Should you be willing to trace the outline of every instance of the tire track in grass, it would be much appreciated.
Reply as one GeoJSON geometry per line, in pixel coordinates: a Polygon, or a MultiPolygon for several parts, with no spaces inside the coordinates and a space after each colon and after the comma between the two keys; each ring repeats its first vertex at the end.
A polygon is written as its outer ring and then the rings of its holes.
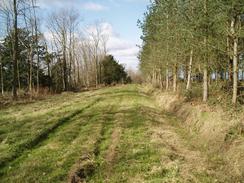
{"type": "Polygon", "coordinates": [[[104,161],[105,159],[103,166],[101,166],[101,170],[103,170],[103,176],[104,182],[111,182],[111,177],[113,176],[114,170],[113,170],[117,160],[119,153],[118,149],[120,144],[122,133],[123,135],[124,130],[123,126],[125,122],[128,122],[128,119],[124,117],[129,113],[133,112],[130,109],[132,101],[128,102],[128,97],[132,97],[131,96],[132,93],[137,95],[137,92],[125,92],[124,90],[124,95],[122,96],[118,95],[122,98],[117,110],[110,114],[113,114],[115,119],[114,121],[114,125],[110,137],[110,142],[105,152],[104,157],[104,161]]]}
{"type": "Polygon", "coordinates": [[[60,97],[62,99],[57,99],[57,105],[51,105],[48,103],[43,103],[39,106],[24,106],[17,111],[20,111],[18,115],[15,112],[10,118],[8,114],[1,116],[0,114],[0,151],[3,151],[0,155],[0,161],[10,154],[12,147],[16,147],[21,144],[26,143],[28,139],[35,137],[39,132],[44,130],[52,126],[60,117],[76,108],[81,106],[85,106],[88,102],[92,100],[87,96],[77,96],[72,100],[67,100],[64,96],[64,99],[60,97]],[[6,119],[2,121],[3,117],[6,119]]]}
{"type": "MultiPolygon", "coordinates": [[[[99,98],[93,101],[89,104],[81,109],[76,110],[70,114],[60,119],[50,127],[41,131],[37,136],[31,139],[30,139],[26,142],[15,147],[14,146],[14,150],[9,154],[9,156],[4,159],[1,159],[0,162],[0,169],[4,168],[6,166],[15,159],[19,157],[25,151],[33,148],[39,144],[47,138],[49,134],[54,133],[56,129],[74,118],[76,116],[94,105],[98,102],[102,100],[102,98],[99,98]]],[[[0,177],[2,173],[0,170],[0,177]]]]}
{"type": "Polygon", "coordinates": [[[98,138],[94,144],[94,148],[93,149],[89,154],[89,156],[81,156],[80,160],[72,167],[74,167],[71,171],[70,176],[68,182],[71,183],[76,183],[89,181],[89,180],[96,172],[99,168],[103,162],[104,160],[101,154],[102,152],[103,154],[105,150],[106,152],[106,146],[104,150],[103,148],[104,144],[103,143],[108,140],[109,136],[110,138],[110,133],[109,135],[111,129],[114,128],[114,113],[111,113],[112,109],[114,112],[118,106],[118,105],[122,99],[120,96],[118,99],[119,101],[115,100],[118,98],[113,99],[114,104],[109,104],[109,106],[106,106],[106,110],[102,113],[101,119],[97,122],[101,125],[101,127],[98,138]]]}
{"type": "Polygon", "coordinates": [[[133,115],[135,111],[131,109],[133,103],[134,105],[134,97],[133,99],[130,92],[125,92],[124,90],[123,95],[120,94],[115,97],[120,97],[120,102],[118,102],[116,108],[112,108],[114,110],[108,113],[113,117],[112,121],[112,125],[107,131],[104,136],[103,140],[100,144],[100,151],[99,155],[96,160],[96,161],[99,165],[96,169],[92,176],[89,177],[85,180],[88,182],[110,182],[114,179],[111,179],[115,173],[114,170],[118,161],[119,153],[120,153],[119,148],[121,142],[121,138],[123,135],[125,128],[123,126],[127,124],[129,119],[126,118],[128,114],[133,115]]]}
{"type": "MultiPolygon", "coordinates": [[[[81,113],[85,110],[91,107],[103,99],[106,99],[107,95],[106,93],[102,93],[102,95],[98,97],[97,98],[97,99],[87,106],[81,109],[77,110],[70,114],[58,120],[54,124],[47,128],[42,130],[39,134],[30,139],[29,139],[23,143],[17,145],[13,147],[12,152],[11,151],[8,153],[6,158],[2,159],[0,159],[0,177],[2,173],[1,169],[2,169],[8,165],[10,163],[16,159],[24,153],[24,152],[37,146],[43,141],[52,133],[59,127],[66,123],[72,119],[80,113],[81,113]]],[[[90,99],[89,95],[88,98],[89,99],[90,99]]],[[[77,99],[74,100],[77,101],[77,99]]]]}
{"type": "Polygon", "coordinates": [[[145,114],[148,111],[144,111],[145,113],[141,113],[142,103],[149,104],[148,98],[141,95],[136,91],[133,95],[129,94],[124,96],[124,108],[122,104],[115,115],[120,114],[114,118],[118,119],[114,121],[115,125],[112,133],[110,137],[110,143],[105,154],[105,161],[100,168],[100,170],[95,173],[97,174],[87,181],[90,182],[150,182],[149,179],[153,179],[157,182],[159,175],[152,175],[153,167],[158,164],[161,156],[152,144],[151,145],[149,137],[147,133],[149,128],[151,127],[149,123],[145,118],[145,114]]]}
{"type": "Polygon", "coordinates": [[[13,183],[17,180],[32,182],[35,178],[35,182],[63,182],[67,176],[67,174],[64,178],[63,174],[68,173],[67,167],[73,165],[69,163],[71,163],[77,155],[79,148],[83,153],[87,154],[87,148],[91,149],[96,140],[92,139],[97,135],[93,135],[100,127],[96,123],[96,121],[99,117],[100,113],[92,106],[90,109],[72,118],[72,123],[66,123],[58,128],[51,134],[49,134],[47,139],[42,142],[39,146],[32,150],[22,154],[22,156],[17,159],[10,165],[11,169],[6,171],[5,177],[3,177],[4,182],[9,182],[11,179],[13,183]],[[26,176],[26,172],[30,172],[28,170],[32,171],[32,173],[26,176]],[[63,176],[63,181],[60,181],[63,176]],[[51,164],[48,166],[49,162],[51,164]],[[92,111],[96,111],[95,113],[92,111]]]}
{"type": "MultiPolygon", "coordinates": [[[[90,95],[82,93],[82,95],[80,94],[75,95],[71,94],[65,95],[61,95],[57,97],[51,97],[43,102],[37,102],[32,105],[30,104],[20,107],[12,107],[8,110],[4,112],[0,110],[0,149],[3,150],[3,154],[9,154],[8,149],[10,149],[12,145],[14,147],[27,140],[26,138],[30,138],[30,136],[35,136],[38,131],[42,130],[48,126],[52,126],[55,121],[58,121],[58,116],[62,115],[68,111],[66,110],[72,110],[82,105],[86,105],[87,101],[91,101],[90,95]],[[6,149],[8,147],[3,145],[9,145],[10,148],[6,149]]],[[[0,153],[0,163],[2,158],[0,153]]]]}
{"type": "MultiPolygon", "coordinates": [[[[121,129],[122,128],[118,127],[114,129],[112,134],[111,137],[112,141],[111,139],[111,143],[108,149],[106,157],[105,156],[106,161],[109,165],[113,164],[114,158],[115,160],[116,153],[116,149],[120,139],[121,133],[121,129]]],[[[109,167],[111,167],[110,165],[109,167]]]]}
{"type": "MultiPolygon", "coordinates": [[[[93,176],[96,171],[96,170],[100,165],[99,158],[101,151],[101,145],[105,139],[105,135],[109,129],[107,125],[106,127],[106,124],[108,125],[108,122],[112,121],[112,118],[109,119],[108,114],[104,113],[103,114],[103,119],[100,119],[99,125],[100,123],[101,127],[99,133],[98,131],[98,136],[95,142],[94,143],[93,147],[88,154],[89,155],[82,155],[78,162],[78,163],[75,164],[73,170],[71,170],[70,176],[68,182],[71,183],[76,183],[85,182],[90,179],[89,178],[93,176]],[[105,124],[104,122],[106,119],[106,123],[105,124]]],[[[108,112],[112,107],[112,106],[108,108],[108,112]]]]}
{"type": "MultiPolygon", "coordinates": [[[[93,116],[93,115],[92,111],[91,113],[87,115],[81,112],[82,113],[81,115],[77,114],[74,113],[78,111],[74,111],[73,113],[72,111],[73,117],[70,113],[70,119],[68,119],[54,129],[44,138],[39,142],[31,148],[24,150],[21,154],[19,158],[14,161],[9,162],[12,166],[14,162],[16,164],[8,170],[11,172],[5,176],[14,175],[19,176],[18,172],[23,175],[24,169],[25,168],[29,169],[32,173],[29,175],[25,175],[27,176],[26,178],[31,178],[32,176],[32,179],[24,179],[25,177],[21,177],[22,179],[20,180],[35,180],[34,178],[39,176],[33,173],[40,170],[37,169],[43,167],[45,167],[49,170],[48,163],[48,162],[43,161],[45,162],[40,161],[41,165],[36,164],[31,161],[35,161],[35,157],[31,157],[37,155],[40,157],[47,158],[41,153],[45,152],[45,148],[44,151],[40,150],[43,148],[46,140],[50,141],[50,138],[55,138],[56,140],[56,136],[60,136],[60,132],[68,127],[71,128],[71,126],[69,125],[63,125],[72,120],[72,123],[68,123],[69,124],[74,124],[74,118],[77,118],[86,116],[88,117],[93,116]],[[29,168],[33,167],[33,171],[29,168]],[[35,153],[33,155],[33,152],[37,152],[35,153]],[[20,164],[24,164],[23,166],[20,164]],[[31,165],[30,167],[28,166],[31,165]]],[[[92,126],[98,130],[94,130],[94,135],[92,132],[88,137],[89,141],[91,140],[95,142],[90,142],[89,148],[87,150],[85,146],[82,151],[82,153],[84,149],[85,154],[91,154],[95,155],[96,153],[97,157],[93,159],[96,160],[95,165],[99,165],[99,160],[103,154],[100,152],[104,153],[104,142],[110,137],[109,135],[111,131],[111,134],[113,130],[111,130],[113,126],[114,121],[113,117],[114,113],[110,111],[113,110],[120,101],[117,100],[120,96],[119,96],[112,97],[112,101],[109,107],[109,105],[104,105],[104,106],[100,112],[101,118],[96,118],[99,120],[97,121],[93,121],[94,123],[92,126]],[[114,105],[111,105],[112,102],[114,105]],[[114,98],[116,99],[115,101],[114,98]]],[[[97,100],[102,100],[111,99],[110,95],[106,96],[100,96],[101,98],[97,100]]],[[[4,180],[8,180],[8,178],[10,178],[10,180],[17,180],[19,179],[12,177],[14,178],[7,177],[6,179],[4,176],[4,180]]],[[[96,108],[92,108],[96,113],[99,109],[96,105],[96,108]]],[[[65,147],[60,147],[66,149],[68,154],[69,150],[69,146],[65,147]]],[[[51,146],[48,145],[47,148],[57,148],[55,147],[51,147],[53,145],[51,141],[51,146]]],[[[79,147],[79,144],[75,144],[77,145],[72,145],[73,148],[79,147]]],[[[53,170],[55,171],[50,174],[55,174],[56,170],[53,170]]],[[[60,171],[64,171],[64,169],[60,168],[60,171]]],[[[48,154],[44,153],[48,156],[53,156],[48,154]]],[[[81,137],[85,141],[86,138],[81,137]]],[[[56,152],[58,153],[57,155],[59,156],[60,152],[56,152]]],[[[52,154],[56,156],[54,151],[53,153],[55,154],[52,154]]],[[[43,180],[38,178],[37,180],[43,180]]],[[[77,105],[75,108],[79,107],[77,105]]],[[[75,129],[79,127],[74,127],[75,129]]],[[[50,179],[53,180],[57,180],[55,179],[50,179]]],[[[90,121],[88,120],[88,122],[92,122],[90,121]]],[[[86,133],[82,135],[86,135],[86,133]]],[[[90,106],[85,106],[88,107],[90,106]]],[[[67,117],[66,115],[65,118],[67,117]]],[[[29,181],[32,182],[34,181],[29,181]]]]}

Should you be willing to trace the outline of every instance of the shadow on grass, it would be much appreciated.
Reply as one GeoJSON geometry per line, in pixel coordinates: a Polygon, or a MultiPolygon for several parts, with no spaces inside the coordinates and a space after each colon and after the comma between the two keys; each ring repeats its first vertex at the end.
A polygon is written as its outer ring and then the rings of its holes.
{"type": "MultiPolygon", "coordinates": [[[[73,112],[67,116],[59,119],[55,124],[48,128],[41,131],[38,135],[33,138],[28,140],[25,142],[14,147],[8,157],[5,158],[0,160],[0,168],[2,168],[6,166],[6,165],[14,160],[20,156],[25,151],[33,148],[39,144],[47,138],[51,133],[55,133],[55,130],[59,127],[66,123],[82,112],[91,107],[101,100],[101,98],[99,98],[97,99],[85,107],[81,109],[77,110],[73,112]]],[[[0,175],[2,174],[1,172],[0,175]]]]}
{"type": "MultiPolygon", "coordinates": [[[[69,178],[68,182],[70,183],[74,183],[85,182],[96,173],[96,171],[100,165],[97,159],[99,158],[101,153],[103,144],[107,139],[107,134],[111,128],[113,123],[114,115],[115,113],[111,112],[113,106],[111,106],[107,109],[96,110],[96,112],[100,113],[101,115],[100,117],[102,121],[100,122],[102,126],[97,139],[95,141],[93,150],[87,155],[81,157],[73,167],[74,167],[69,176],[69,178]]],[[[92,116],[92,114],[87,114],[89,115],[84,115],[87,116],[92,116]]]]}

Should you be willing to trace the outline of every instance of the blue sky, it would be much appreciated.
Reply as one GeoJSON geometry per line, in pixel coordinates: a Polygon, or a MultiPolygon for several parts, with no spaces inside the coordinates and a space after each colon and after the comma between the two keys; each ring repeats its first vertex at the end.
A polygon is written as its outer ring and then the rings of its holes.
{"type": "Polygon", "coordinates": [[[108,43],[108,47],[109,53],[113,54],[121,63],[125,64],[127,68],[137,69],[138,65],[137,55],[139,50],[137,46],[141,44],[140,35],[141,37],[141,32],[137,25],[137,20],[143,18],[143,15],[146,10],[147,6],[150,2],[150,0],[39,0],[41,10],[45,10],[42,12],[47,12],[57,8],[71,7],[77,9],[80,13],[83,20],[82,25],[87,26],[91,25],[98,21],[103,24],[104,31],[108,32],[110,37],[108,43]]]}

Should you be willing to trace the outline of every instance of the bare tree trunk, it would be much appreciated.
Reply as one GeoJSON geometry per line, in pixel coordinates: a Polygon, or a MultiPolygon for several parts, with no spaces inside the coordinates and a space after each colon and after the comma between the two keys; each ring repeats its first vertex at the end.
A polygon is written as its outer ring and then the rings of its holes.
{"type": "Polygon", "coordinates": [[[227,74],[225,73],[227,73],[225,69],[224,69],[223,73],[224,71],[223,75],[224,79],[223,77],[224,82],[227,78],[227,74]]]}
{"type": "Polygon", "coordinates": [[[80,75],[80,64],[78,60],[77,61],[77,81],[79,86],[81,82],[80,75]]]}
{"type": "MultiPolygon", "coordinates": [[[[89,80],[90,82],[89,74],[89,70],[88,63],[85,63],[85,71],[86,69],[85,74],[85,78],[86,82],[84,83],[86,83],[86,87],[89,88],[90,87],[90,83],[89,80]]],[[[86,59],[86,61],[87,61],[87,60],[86,59]]]]}
{"type": "Polygon", "coordinates": [[[4,93],[4,88],[3,75],[3,67],[1,59],[1,56],[0,59],[0,73],[1,79],[0,77],[1,83],[1,94],[3,97],[4,93]]]}
{"type": "Polygon", "coordinates": [[[192,75],[191,77],[192,73],[192,69],[193,55],[193,49],[191,49],[190,54],[190,58],[188,71],[187,84],[186,90],[187,88],[187,90],[191,89],[191,79],[192,75]]]}
{"type": "Polygon", "coordinates": [[[168,91],[169,87],[169,73],[168,64],[167,62],[166,71],[166,91],[168,91]]]}
{"type": "Polygon", "coordinates": [[[34,19],[35,35],[35,43],[37,55],[37,69],[36,73],[37,71],[36,76],[37,76],[36,81],[37,87],[36,85],[37,89],[36,87],[37,90],[37,93],[39,93],[39,84],[40,86],[39,82],[40,78],[39,80],[39,73],[40,61],[39,50],[38,41],[39,43],[38,37],[38,33],[37,20],[36,16],[35,5],[34,0],[30,1],[32,2],[32,6],[34,14],[34,19]]]}
{"type": "Polygon", "coordinates": [[[63,75],[64,87],[64,91],[68,91],[68,86],[67,88],[68,83],[67,70],[66,56],[65,55],[66,55],[64,50],[63,54],[64,56],[63,57],[63,75]]]}
{"type": "Polygon", "coordinates": [[[235,104],[237,103],[238,86],[238,38],[235,38],[234,41],[233,60],[233,92],[232,103],[235,104]]]}
{"type": "Polygon", "coordinates": [[[74,41],[72,44],[72,57],[73,71],[73,82],[75,87],[77,87],[78,74],[80,74],[78,73],[76,74],[77,71],[80,72],[79,71],[79,65],[76,65],[74,53],[74,48],[75,50],[74,45],[74,41]],[[76,72],[76,68],[77,70],[76,72]]]}
{"type": "Polygon", "coordinates": [[[96,55],[95,62],[95,83],[97,89],[98,86],[98,62],[97,57],[96,55]]]}
{"type": "MultiPolygon", "coordinates": [[[[204,44],[205,52],[206,52],[204,56],[204,62],[203,77],[203,102],[207,102],[208,98],[208,62],[207,64],[208,60],[208,53],[207,55],[208,49],[207,40],[207,36],[205,36],[204,39],[204,44]]],[[[204,3],[204,8],[205,16],[207,16],[207,13],[208,9],[207,11],[208,0],[205,0],[204,3]]],[[[206,28],[206,33],[208,32],[208,28],[206,28]]]]}
{"type": "Polygon", "coordinates": [[[84,63],[85,77],[85,84],[88,89],[90,87],[90,83],[89,72],[88,59],[86,54],[84,51],[83,55],[84,53],[84,63]]]}
{"type": "MultiPolygon", "coordinates": [[[[98,65],[98,83],[101,84],[101,65],[99,60],[98,65]]],[[[123,80],[122,82],[124,82],[123,80]]]]}
{"type": "Polygon", "coordinates": [[[63,46],[62,44],[63,50],[63,75],[64,87],[64,91],[68,91],[68,78],[67,67],[66,52],[66,35],[63,31],[62,33],[63,37],[63,46]]]}
{"type": "Polygon", "coordinates": [[[233,83],[233,56],[230,45],[230,39],[228,35],[227,40],[227,45],[228,59],[229,66],[228,71],[228,77],[229,83],[233,83]]]}
{"type": "Polygon", "coordinates": [[[157,87],[157,73],[155,67],[153,70],[153,82],[152,82],[154,87],[157,87]]]}
{"type": "Polygon", "coordinates": [[[177,74],[178,76],[177,72],[178,72],[177,64],[176,63],[174,67],[173,71],[174,69],[173,78],[173,92],[176,92],[177,90],[177,74]]]}
{"type": "Polygon", "coordinates": [[[17,24],[18,26],[18,19],[17,21],[18,16],[17,9],[17,5],[16,0],[13,0],[14,14],[14,38],[13,55],[13,85],[12,83],[13,87],[13,98],[16,99],[17,99],[17,85],[18,75],[17,71],[18,67],[18,54],[17,56],[18,52],[18,29],[17,24]]]}
{"type": "Polygon", "coordinates": [[[28,85],[29,85],[28,89],[30,94],[32,93],[32,71],[33,57],[33,51],[32,46],[30,46],[29,57],[28,61],[29,59],[29,81],[28,85]]]}
{"type": "Polygon", "coordinates": [[[159,73],[159,78],[160,88],[162,91],[163,87],[162,74],[162,70],[160,68],[159,73]]]}
{"type": "Polygon", "coordinates": [[[18,82],[18,90],[20,91],[21,90],[21,86],[20,75],[19,64],[19,60],[17,60],[17,68],[18,82]]]}
{"type": "Polygon", "coordinates": [[[51,63],[47,62],[48,72],[48,83],[49,93],[51,90],[51,79],[50,68],[50,64],[51,63]]]}
{"type": "Polygon", "coordinates": [[[37,88],[37,93],[39,93],[40,84],[39,73],[40,64],[39,51],[38,44],[37,47],[37,76],[36,80],[37,84],[36,82],[37,86],[36,85],[37,88]]]}
{"type": "MultiPolygon", "coordinates": [[[[169,65],[167,61],[166,68],[166,91],[170,90],[169,89],[169,65]]],[[[169,46],[168,41],[167,39],[166,48],[166,58],[168,62],[168,60],[169,46]]],[[[168,33],[169,27],[168,22],[169,16],[167,12],[166,17],[166,29],[168,33]]]]}
{"type": "Polygon", "coordinates": [[[235,104],[237,103],[238,87],[238,43],[237,30],[236,32],[235,28],[238,27],[238,18],[240,17],[233,17],[231,21],[231,35],[233,39],[233,90],[232,103],[235,104]]]}
{"type": "Polygon", "coordinates": [[[155,78],[154,67],[152,73],[152,78],[151,82],[154,88],[155,86],[155,78]]]}
{"type": "Polygon", "coordinates": [[[203,75],[204,73],[203,80],[203,102],[207,102],[208,98],[208,69],[206,64],[204,67],[203,73],[204,71],[203,75]]]}
{"type": "MultiPolygon", "coordinates": [[[[206,54],[204,60],[205,64],[204,62],[203,77],[203,102],[207,102],[208,98],[208,68],[207,61],[208,59],[206,54]]],[[[207,38],[205,38],[204,43],[207,48],[207,38]]]]}
{"type": "Polygon", "coordinates": [[[87,88],[91,87],[90,86],[90,80],[88,70],[86,76],[86,80],[87,88]]]}
{"type": "MultiPolygon", "coordinates": [[[[218,71],[216,69],[215,74],[215,80],[216,84],[218,84],[219,76],[218,75],[218,71]]],[[[220,78],[222,78],[222,73],[220,73],[220,78]]]]}
{"type": "MultiPolygon", "coordinates": [[[[69,62],[68,75],[68,79],[71,86],[73,85],[71,83],[72,79],[72,75],[71,77],[72,69],[72,65],[73,61],[72,50],[73,46],[72,48],[72,28],[70,27],[69,30],[70,28],[69,33],[69,62]]],[[[73,25],[69,25],[71,26],[73,25]]],[[[75,67],[74,65],[73,67],[75,67]]]]}
{"type": "Polygon", "coordinates": [[[68,70],[68,81],[70,86],[72,87],[73,86],[71,72],[72,74],[72,55],[73,54],[69,53],[69,57],[68,70]]]}

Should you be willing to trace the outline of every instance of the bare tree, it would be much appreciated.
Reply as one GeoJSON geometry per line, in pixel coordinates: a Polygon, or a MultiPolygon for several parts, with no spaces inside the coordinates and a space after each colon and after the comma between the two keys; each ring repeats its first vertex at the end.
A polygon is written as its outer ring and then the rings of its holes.
{"type": "Polygon", "coordinates": [[[86,31],[88,31],[87,38],[90,43],[90,47],[93,59],[94,65],[95,74],[94,72],[95,79],[95,86],[97,87],[101,82],[101,66],[100,61],[104,58],[107,53],[107,43],[109,39],[109,38],[105,31],[104,33],[103,27],[103,23],[101,22],[96,22],[94,25],[90,26],[90,28],[86,31]]]}
{"type": "Polygon", "coordinates": [[[95,29],[90,33],[93,43],[93,56],[95,63],[95,86],[97,87],[99,83],[99,63],[97,62],[99,62],[98,58],[99,59],[98,55],[99,53],[99,46],[101,39],[101,31],[100,27],[98,23],[95,24],[95,29]]]}
{"type": "Polygon", "coordinates": [[[31,0],[32,9],[33,13],[34,24],[35,40],[35,46],[37,58],[37,69],[36,73],[37,71],[36,76],[37,76],[36,79],[36,85],[37,93],[39,93],[39,71],[40,63],[39,48],[39,41],[38,26],[36,12],[36,0],[31,0]]]}
{"type": "Polygon", "coordinates": [[[14,39],[13,43],[14,41],[13,52],[13,74],[14,72],[13,77],[13,95],[14,99],[17,99],[17,80],[18,80],[17,76],[18,78],[17,71],[18,73],[17,69],[18,65],[17,67],[18,61],[18,19],[17,4],[16,0],[13,0],[14,14],[14,26],[13,24],[14,30],[14,39]]]}
{"type": "Polygon", "coordinates": [[[78,19],[78,15],[75,11],[71,9],[67,10],[62,9],[58,11],[51,14],[49,18],[48,27],[51,33],[56,44],[62,53],[62,57],[63,75],[64,90],[67,91],[69,87],[69,80],[68,75],[69,77],[68,62],[67,64],[68,58],[72,61],[72,51],[71,53],[72,47],[72,42],[75,40],[71,37],[74,37],[74,28],[78,19]],[[70,48],[70,52],[69,54],[67,53],[69,48],[70,48]]]}
{"type": "Polygon", "coordinates": [[[1,94],[3,97],[4,93],[4,88],[3,75],[3,69],[2,58],[0,54],[0,76],[1,90],[1,94]]]}

